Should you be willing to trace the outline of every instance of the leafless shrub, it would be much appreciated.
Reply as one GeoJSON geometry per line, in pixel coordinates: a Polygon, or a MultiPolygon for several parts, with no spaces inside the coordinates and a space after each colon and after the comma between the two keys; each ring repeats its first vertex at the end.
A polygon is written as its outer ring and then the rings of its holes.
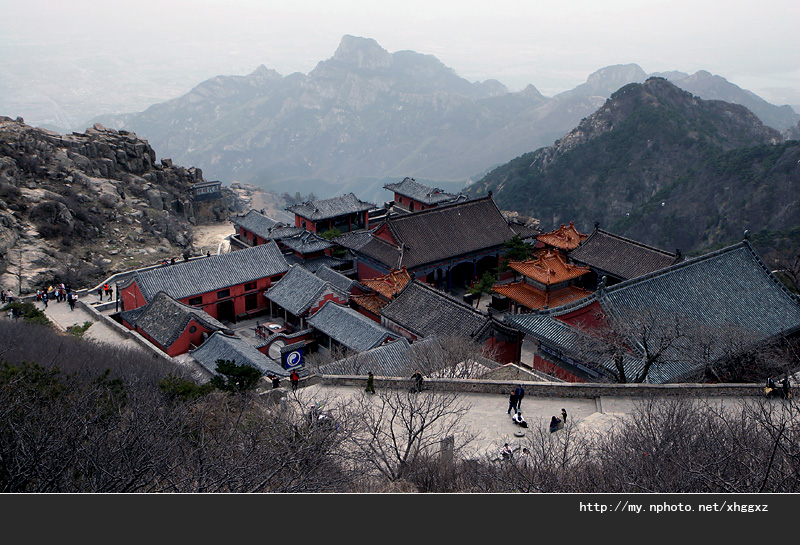
{"type": "Polygon", "coordinates": [[[384,389],[373,395],[362,393],[349,409],[349,417],[355,424],[348,442],[347,452],[355,468],[359,468],[365,476],[371,476],[376,482],[387,481],[394,482],[403,481],[412,482],[416,480],[429,481],[431,473],[431,460],[440,455],[443,440],[449,445],[448,451],[455,460],[474,437],[463,425],[462,418],[470,408],[457,394],[429,391],[416,393],[398,389],[384,389]]]}

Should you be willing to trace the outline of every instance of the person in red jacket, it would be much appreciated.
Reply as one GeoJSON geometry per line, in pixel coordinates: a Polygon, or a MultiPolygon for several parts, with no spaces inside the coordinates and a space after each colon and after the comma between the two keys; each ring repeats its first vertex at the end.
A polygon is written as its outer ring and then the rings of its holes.
{"type": "Polygon", "coordinates": [[[290,379],[293,391],[296,391],[299,381],[299,376],[296,371],[292,371],[290,375],[290,379]]]}

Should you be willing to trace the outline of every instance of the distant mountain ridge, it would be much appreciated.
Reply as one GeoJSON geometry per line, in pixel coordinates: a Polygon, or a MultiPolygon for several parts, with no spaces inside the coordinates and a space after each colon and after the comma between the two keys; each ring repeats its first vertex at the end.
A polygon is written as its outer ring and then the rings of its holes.
{"type": "Polygon", "coordinates": [[[545,229],[572,221],[587,233],[595,221],[613,232],[665,249],[680,248],[685,254],[737,241],[748,229],[761,249],[773,249],[793,245],[800,228],[800,206],[795,189],[800,182],[800,142],[784,140],[780,132],[765,125],[745,106],[697,97],[662,78],[650,78],[643,82],[622,86],[600,109],[555,143],[523,155],[495,169],[465,191],[471,195],[481,195],[491,190],[498,205],[538,218],[545,229]]]}
{"type": "MultiPolygon", "coordinates": [[[[365,199],[378,201],[387,197],[381,185],[410,175],[449,190],[460,188],[497,166],[531,150],[550,145],[602,105],[611,93],[628,83],[645,81],[647,74],[637,65],[608,66],[589,76],[586,83],[549,99],[532,86],[514,93],[497,81],[468,82],[433,56],[409,51],[387,52],[375,40],[345,35],[332,58],[320,62],[308,75],[297,73],[283,76],[263,65],[247,76],[221,76],[207,80],[182,97],[152,106],[141,113],[95,119],[105,125],[142,134],[164,155],[182,163],[197,165],[212,179],[253,183],[269,191],[311,192],[321,197],[352,191],[365,199]]],[[[800,117],[791,110],[774,106],[716,76],[699,72],[692,77],[676,71],[673,75],[703,91],[706,99],[723,92],[730,102],[749,100],[773,126],[782,130],[795,124],[800,117]]]]}

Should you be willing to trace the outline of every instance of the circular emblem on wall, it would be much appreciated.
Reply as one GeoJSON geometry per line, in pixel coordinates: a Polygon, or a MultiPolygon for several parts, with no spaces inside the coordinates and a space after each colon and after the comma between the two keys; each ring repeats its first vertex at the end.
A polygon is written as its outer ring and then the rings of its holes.
{"type": "Polygon", "coordinates": [[[286,360],[287,364],[291,367],[296,366],[300,364],[302,359],[301,353],[298,351],[293,351],[286,356],[286,360]]]}

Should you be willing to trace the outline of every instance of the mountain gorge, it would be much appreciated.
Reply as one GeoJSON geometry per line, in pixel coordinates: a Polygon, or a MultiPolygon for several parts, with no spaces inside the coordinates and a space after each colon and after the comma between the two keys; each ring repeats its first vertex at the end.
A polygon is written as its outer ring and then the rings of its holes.
{"type": "MultiPolygon", "coordinates": [[[[97,118],[106,126],[133,131],[147,137],[156,149],[180,163],[196,165],[211,179],[248,182],[276,193],[314,192],[320,198],[352,191],[367,201],[380,202],[387,197],[382,184],[408,176],[456,192],[494,167],[530,151],[549,145],[598,109],[613,92],[628,83],[645,81],[647,74],[636,64],[605,67],[591,75],[585,83],[553,97],[544,97],[533,85],[514,93],[497,81],[468,82],[434,57],[410,51],[387,52],[375,40],[345,35],[332,58],[320,62],[308,75],[297,73],[283,76],[263,65],[247,76],[220,76],[203,82],[183,97],[152,106],[141,113],[97,118]]],[[[752,110],[779,131],[795,124],[800,117],[789,107],[778,108],[717,76],[699,72],[692,76],[676,71],[669,76],[702,90],[701,98],[723,98],[715,95],[724,91],[729,102],[752,101],[764,111],[752,110]]]]}
{"type": "Polygon", "coordinates": [[[800,202],[797,198],[800,181],[800,141],[785,141],[780,132],[763,124],[751,111],[742,106],[721,101],[701,99],[662,78],[649,78],[643,83],[629,84],[616,91],[604,105],[554,144],[523,155],[492,171],[466,191],[477,196],[491,190],[498,205],[538,218],[546,226],[573,221],[587,233],[594,222],[621,235],[666,249],[680,248],[684,254],[721,246],[741,239],[744,230],[748,230],[761,251],[796,248],[796,237],[800,229],[800,202]]]}

